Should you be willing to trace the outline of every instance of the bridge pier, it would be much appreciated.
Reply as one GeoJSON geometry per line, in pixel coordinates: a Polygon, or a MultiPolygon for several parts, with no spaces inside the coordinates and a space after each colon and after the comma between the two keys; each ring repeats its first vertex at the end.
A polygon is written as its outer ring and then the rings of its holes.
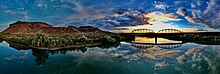
{"type": "Polygon", "coordinates": [[[155,38],[155,44],[157,44],[158,40],[156,35],[154,38],[155,38]]]}

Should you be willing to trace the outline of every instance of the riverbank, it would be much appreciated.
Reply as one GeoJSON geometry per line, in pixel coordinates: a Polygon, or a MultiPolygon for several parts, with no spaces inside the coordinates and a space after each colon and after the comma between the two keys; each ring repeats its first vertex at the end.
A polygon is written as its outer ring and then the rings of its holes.
{"type": "Polygon", "coordinates": [[[27,45],[32,48],[36,49],[47,50],[56,50],[69,48],[73,48],[88,47],[101,45],[114,44],[118,43],[123,40],[125,39],[125,38],[117,34],[83,34],[49,34],[41,33],[37,33],[35,34],[0,34],[0,38],[1,40],[13,42],[27,45]]]}

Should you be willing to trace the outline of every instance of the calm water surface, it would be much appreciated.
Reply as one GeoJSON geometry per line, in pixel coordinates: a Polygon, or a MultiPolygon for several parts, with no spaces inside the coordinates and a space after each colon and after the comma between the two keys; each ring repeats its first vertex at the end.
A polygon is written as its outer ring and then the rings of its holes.
{"type": "MultiPolygon", "coordinates": [[[[7,42],[4,41],[0,43],[0,74],[220,74],[220,45],[209,45],[190,43],[181,43],[175,42],[171,44],[163,44],[159,45],[149,44],[137,44],[126,42],[122,42],[118,45],[97,47],[89,47],[77,49],[68,50],[50,51],[28,50],[24,50],[21,48],[16,48],[7,42]]],[[[162,42],[167,41],[162,39],[162,42]]],[[[20,45],[14,45],[18,47],[20,45]]]]}

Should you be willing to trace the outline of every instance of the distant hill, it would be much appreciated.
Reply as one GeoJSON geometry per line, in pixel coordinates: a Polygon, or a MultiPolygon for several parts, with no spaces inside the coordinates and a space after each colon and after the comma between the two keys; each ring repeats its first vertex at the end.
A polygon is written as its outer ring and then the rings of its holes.
{"type": "Polygon", "coordinates": [[[38,32],[40,32],[48,34],[81,34],[90,33],[94,33],[103,34],[108,33],[110,32],[103,31],[97,28],[95,28],[91,26],[84,26],[77,28],[73,26],[65,27],[54,27],[46,23],[42,22],[23,22],[20,21],[10,24],[9,28],[8,28],[0,33],[7,34],[32,34],[38,32]]]}

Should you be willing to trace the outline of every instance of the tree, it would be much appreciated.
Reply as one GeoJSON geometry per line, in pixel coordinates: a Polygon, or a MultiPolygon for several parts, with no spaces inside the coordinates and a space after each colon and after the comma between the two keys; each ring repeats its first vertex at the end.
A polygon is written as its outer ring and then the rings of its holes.
{"type": "Polygon", "coordinates": [[[111,37],[111,36],[106,35],[102,37],[98,40],[100,41],[104,44],[106,44],[115,43],[116,41],[116,39],[111,37]]]}
{"type": "Polygon", "coordinates": [[[35,36],[32,40],[31,42],[32,44],[30,45],[41,47],[50,47],[50,43],[51,43],[49,39],[49,36],[47,34],[43,33],[37,32],[35,36]]]}
{"type": "Polygon", "coordinates": [[[87,41],[87,37],[84,35],[83,35],[79,37],[79,41],[82,42],[82,43],[87,41]]]}

